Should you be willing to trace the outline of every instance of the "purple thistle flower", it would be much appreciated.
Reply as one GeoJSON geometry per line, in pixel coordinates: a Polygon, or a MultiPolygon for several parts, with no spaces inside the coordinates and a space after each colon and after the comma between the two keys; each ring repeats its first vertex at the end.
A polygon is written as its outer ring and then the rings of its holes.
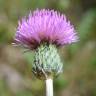
{"type": "Polygon", "coordinates": [[[44,9],[40,10],[37,10],[32,13],[30,12],[29,16],[26,18],[24,18],[20,21],[19,22],[15,38],[15,44],[18,45],[22,45],[22,46],[27,48],[30,49],[34,49],[38,47],[41,43],[45,42],[49,44],[55,44],[57,46],[61,46],[67,44],[71,44],[73,42],[77,42],[78,38],[77,34],[74,29],[73,25],[70,24],[70,21],[67,21],[65,15],[59,13],[59,12],[53,10],[49,10],[44,9]]]}

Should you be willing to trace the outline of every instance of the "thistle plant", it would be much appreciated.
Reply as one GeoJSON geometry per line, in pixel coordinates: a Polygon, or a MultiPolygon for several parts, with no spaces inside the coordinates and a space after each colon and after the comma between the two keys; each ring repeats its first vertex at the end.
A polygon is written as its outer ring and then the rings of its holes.
{"type": "Polygon", "coordinates": [[[73,26],[73,25],[70,24],[70,21],[67,20],[65,15],[59,13],[59,12],[52,10],[44,9],[38,10],[38,9],[33,12],[30,12],[28,16],[23,18],[21,21],[19,21],[15,37],[14,42],[15,45],[22,46],[27,49],[30,50],[34,50],[34,62],[32,65],[32,71],[36,77],[42,80],[45,80],[46,84],[46,96],[53,96],[53,78],[59,75],[63,70],[63,65],[61,61],[60,57],[58,53],[58,49],[60,46],[64,46],[71,43],[76,42],[78,41],[78,37],[73,26]]]}

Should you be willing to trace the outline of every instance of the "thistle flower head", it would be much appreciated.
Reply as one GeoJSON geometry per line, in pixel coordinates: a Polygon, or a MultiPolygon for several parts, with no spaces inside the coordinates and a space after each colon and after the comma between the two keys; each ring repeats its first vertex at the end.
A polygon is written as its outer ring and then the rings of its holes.
{"type": "Polygon", "coordinates": [[[19,23],[16,34],[15,39],[15,43],[16,45],[20,45],[28,49],[32,49],[31,50],[35,49],[34,63],[32,67],[33,71],[32,69],[33,72],[38,78],[45,79],[48,77],[52,76],[56,75],[55,76],[62,72],[63,66],[63,64],[61,62],[60,57],[57,51],[57,47],[55,46],[62,46],[66,44],[70,44],[77,41],[78,40],[78,36],[77,36],[75,31],[73,25],[70,24],[70,21],[67,20],[65,16],[65,15],[59,13],[59,12],[53,10],[49,10],[43,9],[41,10],[37,10],[32,13],[29,14],[27,18],[23,18],[19,23]]]}
{"type": "Polygon", "coordinates": [[[49,10],[43,9],[41,10],[37,10],[32,13],[30,11],[30,13],[27,18],[24,18],[20,21],[19,22],[15,38],[15,43],[16,45],[20,45],[26,48],[31,49],[36,49],[41,43],[46,42],[48,44],[55,44],[57,46],[61,46],[67,44],[71,44],[69,43],[76,42],[78,40],[78,36],[77,36],[75,31],[73,25],[70,24],[70,21],[67,20],[65,15],[59,13],[59,12],[53,10],[49,10]]]}

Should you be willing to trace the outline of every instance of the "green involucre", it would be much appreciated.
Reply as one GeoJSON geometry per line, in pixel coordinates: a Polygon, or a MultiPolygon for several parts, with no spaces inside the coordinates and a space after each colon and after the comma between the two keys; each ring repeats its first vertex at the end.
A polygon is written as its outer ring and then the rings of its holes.
{"type": "Polygon", "coordinates": [[[33,72],[37,77],[41,79],[45,79],[51,76],[52,76],[53,79],[53,76],[57,76],[60,72],[61,73],[63,68],[63,64],[61,62],[59,54],[58,54],[56,46],[51,44],[47,45],[48,44],[43,44],[41,45],[36,49],[34,59],[34,63],[32,68],[33,72]]]}

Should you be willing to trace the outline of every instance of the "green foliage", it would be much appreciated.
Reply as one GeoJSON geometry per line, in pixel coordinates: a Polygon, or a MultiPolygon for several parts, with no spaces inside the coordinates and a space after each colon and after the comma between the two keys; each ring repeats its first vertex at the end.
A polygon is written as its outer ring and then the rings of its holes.
{"type": "Polygon", "coordinates": [[[0,80],[0,96],[8,96],[12,95],[12,94],[8,88],[7,89],[6,81],[2,80],[0,80]]]}
{"type": "Polygon", "coordinates": [[[65,79],[63,75],[60,75],[59,77],[54,80],[54,86],[55,90],[57,90],[58,91],[63,89],[66,88],[66,87],[68,83],[65,79]]]}
{"type": "Polygon", "coordinates": [[[81,39],[83,43],[86,39],[87,40],[91,38],[92,39],[91,35],[94,34],[95,29],[94,28],[96,27],[96,23],[94,22],[96,19],[96,9],[92,9],[90,10],[84,14],[84,15],[78,27],[78,31],[80,36],[80,41],[81,39]]]}
{"type": "Polygon", "coordinates": [[[34,59],[34,55],[32,51],[30,50],[24,53],[24,57],[28,63],[29,65],[30,63],[31,67],[34,59]]]}
{"type": "Polygon", "coordinates": [[[15,95],[18,96],[33,96],[31,91],[25,90],[20,92],[19,92],[15,95]]]}

